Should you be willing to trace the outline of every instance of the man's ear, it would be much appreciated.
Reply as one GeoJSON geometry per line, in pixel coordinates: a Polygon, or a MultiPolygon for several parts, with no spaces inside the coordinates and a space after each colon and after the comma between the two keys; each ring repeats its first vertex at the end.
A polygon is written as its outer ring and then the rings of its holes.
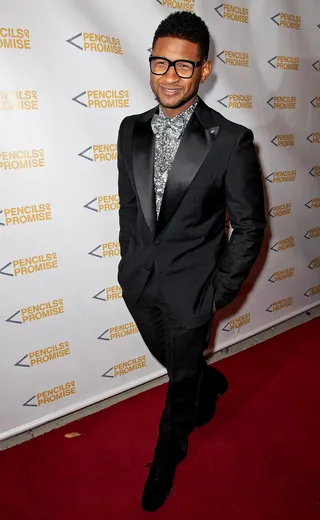
{"type": "Polygon", "coordinates": [[[207,79],[211,72],[212,68],[212,62],[209,60],[207,60],[202,66],[200,83],[203,83],[207,79]]]}

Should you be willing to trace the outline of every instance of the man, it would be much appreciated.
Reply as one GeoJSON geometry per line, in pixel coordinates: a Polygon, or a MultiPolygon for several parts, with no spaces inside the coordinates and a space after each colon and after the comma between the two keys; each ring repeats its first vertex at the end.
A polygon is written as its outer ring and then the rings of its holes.
{"type": "Polygon", "coordinates": [[[209,77],[212,64],[208,61],[209,33],[205,24],[195,13],[175,12],[162,21],[155,34],[150,59],[150,83],[159,105],[145,113],[125,118],[120,126],[118,144],[119,191],[120,201],[120,245],[122,258],[119,265],[118,279],[123,291],[123,297],[150,352],[168,369],[169,381],[166,403],[159,426],[159,434],[152,462],[142,498],[142,509],[153,511],[162,505],[171,492],[176,465],[187,455],[188,436],[195,426],[203,425],[213,417],[218,396],[226,391],[228,383],[222,374],[206,364],[202,353],[207,348],[213,314],[234,299],[247,276],[259,252],[265,228],[264,202],[260,170],[254,150],[252,131],[231,122],[205,104],[197,95],[199,85],[209,77]],[[224,228],[227,207],[234,232],[228,243],[224,228]]]}

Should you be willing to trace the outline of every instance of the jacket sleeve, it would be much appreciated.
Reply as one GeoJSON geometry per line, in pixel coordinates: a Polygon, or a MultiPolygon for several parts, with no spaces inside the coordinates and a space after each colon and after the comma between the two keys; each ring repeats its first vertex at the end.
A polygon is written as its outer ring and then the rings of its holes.
{"type": "Polygon", "coordinates": [[[217,311],[231,303],[238,293],[257,257],[260,250],[266,225],[263,190],[261,174],[253,143],[253,134],[251,130],[243,129],[235,143],[230,157],[225,179],[225,193],[227,206],[233,231],[231,238],[227,245],[219,262],[217,272],[213,282],[214,290],[214,300],[217,311]]]}
{"type": "Polygon", "coordinates": [[[122,258],[125,255],[128,248],[132,232],[136,221],[137,209],[136,197],[134,192],[124,156],[123,147],[123,129],[126,119],[124,119],[120,126],[118,137],[118,142],[117,146],[118,150],[118,158],[117,162],[118,166],[118,188],[120,208],[119,211],[119,222],[120,226],[119,237],[120,249],[122,258]]]}

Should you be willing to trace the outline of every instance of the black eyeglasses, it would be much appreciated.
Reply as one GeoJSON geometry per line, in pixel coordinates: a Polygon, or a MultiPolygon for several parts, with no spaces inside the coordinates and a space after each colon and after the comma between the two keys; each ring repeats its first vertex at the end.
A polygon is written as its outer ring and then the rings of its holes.
{"type": "Polygon", "coordinates": [[[177,75],[182,78],[187,79],[192,77],[194,73],[195,68],[199,67],[203,63],[202,61],[180,60],[171,61],[166,58],[155,56],[150,56],[149,59],[151,73],[157,75],[162,75],[166,74],[171,66],[173,66],[177,75]]]}

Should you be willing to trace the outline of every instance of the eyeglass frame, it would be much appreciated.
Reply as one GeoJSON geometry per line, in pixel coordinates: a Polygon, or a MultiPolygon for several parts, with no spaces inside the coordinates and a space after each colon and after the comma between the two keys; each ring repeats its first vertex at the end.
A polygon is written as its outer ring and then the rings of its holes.
{"type": "Polygon", "coordinates": [[[199,61],[195,61],[184,59],[180,59],[172,61],[167,58],[159,56],[150,56],[149,59],[150,70],[152,74],[157,75],[165,75],[169,70],[171,66],[173,66],[176,74],[182,79],[189,79],[194,76],[195,69],[204,63],[203,59],[199,61]],[[185,62],[189,63],[193,65],[193,70],[192,75],[187,77],[183,77],[179,75],[176,69],[176,63],[179,62],[185,62]],[[152,71],[152,66],[151,68],[152,61],[155,59],[162,59],[168,62],[168,66],[167,70],[163,73],[156,73],[152,71]]]}

